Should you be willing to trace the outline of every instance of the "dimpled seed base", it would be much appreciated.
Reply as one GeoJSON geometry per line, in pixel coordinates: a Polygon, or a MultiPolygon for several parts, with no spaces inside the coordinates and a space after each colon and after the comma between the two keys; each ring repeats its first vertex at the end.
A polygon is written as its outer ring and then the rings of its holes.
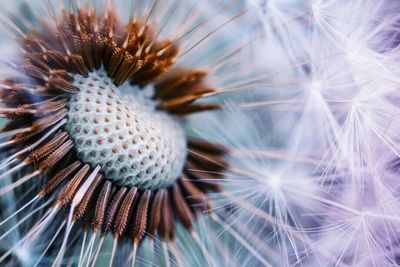
{"type": "Polygon", "coordinates": [[[74,74],[74,85],[80,88],[80,92],[71,98],[66,128],[75,143],[74,145],[79,159],[93,167],[100,165],[104,176],[118,186],[135,187],[142,189],[154,189],[170,185],[180,176],[186,159],[186,138],[181,125],[168,114],[157,110],[143,101],[140,97],[135,97],[134,92],[139,92],[140,89],[133,86],[125,85],[130,87],[132,94],[127,94],[116,87],[103,71],[98,71],[89,74],[89,78],[74,74]]]}

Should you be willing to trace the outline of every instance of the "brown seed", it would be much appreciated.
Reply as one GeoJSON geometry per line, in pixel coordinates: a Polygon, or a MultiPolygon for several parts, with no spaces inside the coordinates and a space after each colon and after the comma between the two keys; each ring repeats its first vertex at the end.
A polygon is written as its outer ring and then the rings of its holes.
{"type": "Polygon", "coordinates": [[[93,232],[98,232],[96,231],[100,228],[103,223],[105,215],[106,208],[108,203],[108,199],[109,197],[111,192],[112,186],[111,182],[107,180],[104,184],[98,197],[95,210],[95,214],[92,222],[92,226],[93,232]]]}
{"type": "Polygon", "coordinates": [[[135,243],[138,244],[143,237],[144,234],[146,230],[147,220],[147,215],[151,192],[150,190],[146,190],[141,197],[138,205],[136,215],[135,213],[135,218],[133,236],[132,234],[135,243]]]}
{"type": "Polygon", "coordinates": [[[75,221],[82,217],[85,213],[89,203],[92,199],[93,198],[95,198],[94,194],[96,190],[100,183],[101,179],[101,175],[99,173],[92,183],[83,197],[81,201],[74,211],[74,221],[75,221]]]}
{"type": "Polygon", "coordinates": [[[77,191],[84,178],[88,172],[90,168],[90,166],[86,164],[85,166],[81,168],[78,172],[72,179],[69,183],[66,184],[60,192],[58,198],[57,203],[60,207],[70,202],[77,191]]]}
{"type": "Polygon", "coordinates": [[[148,231],[151,236],[155,238],[157,234],[160,221],[161,221],[161,209],[163,201],[164,201],[165,189],[160,189],[156,192],[150,211],[150,215],[149,222],[148,231]]]}
{"type": "Polygon", "coordinates": [[[126,227],[131,208],[133,205],[134,200],[137,192],[137,187],[132,187],[134,188],[131,188],[127,195],[125,197],[118,212],[114,223],[114,227],[113,229],[116,236],[116,238],[122,235],[126,227]]]}
{"type": "Polygon", "coordinates": [[[104,221],[102,234],[104,235],[108,232],[115,220],[116,215],[120,205],[123,199],[127,190],[124,186],[117,191],[117,192],[112,199],[106,213],[106,216],[104,221]]]}

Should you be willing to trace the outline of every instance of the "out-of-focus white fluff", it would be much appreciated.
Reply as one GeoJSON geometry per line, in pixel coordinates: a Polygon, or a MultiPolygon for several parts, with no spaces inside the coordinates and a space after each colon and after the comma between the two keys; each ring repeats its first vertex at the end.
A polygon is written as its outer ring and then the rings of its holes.
{"type": "Polygon", "coordinates": [[[248,142],[241,140],[244,146],[241,152],[248,151],[252,156],[241,156],[235,167],[252,174],[226,181],[228,192],[235,192],[243,208],[236,211],[232,216],[239,222],[253,228],[253,233],[262,239],[269,247],[254,246],[259,253],[271,258],[278,257],[277,266],[301,265],[308,266],[385,266],[399,264],[398,237],[399,229],[399,188],[395,181],[398,174],[399,143],[398,138],[400,131],[398,124],[399,111],[400,29],[399,3],[395,1],[342,1],[338,0],[320,1],[257,1],[264,13],[265,39],[259,49],[264,61],[264,73],[259,75],[259,88],[253,93],[257,95],[252,101],[233,105],[251,110],[240,119],[255,143],[249,152],[248,142]],[[261,111],[263,119],[252,120],[261,111]]]}

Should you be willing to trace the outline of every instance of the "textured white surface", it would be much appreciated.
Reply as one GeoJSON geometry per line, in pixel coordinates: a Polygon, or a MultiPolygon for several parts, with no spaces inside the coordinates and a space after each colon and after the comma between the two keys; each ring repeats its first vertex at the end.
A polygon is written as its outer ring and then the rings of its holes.
{"type": "Polygon", "coordinates": [[[88,78],[76,74],[74,84],[80,88],[81,92],[73,96],[70,103],[69,117],[66,127],[75,143],[75,147],[78,157],[84,162],[89,164],[93,167],[100,165],[101,171],[107,179],[118,185],[131,187],[135,186],[142,189],[149,188],[158,188],[170,185],[179,177],[186,159],[186,137],[180,124],[171,116],[166,113],[155,110],[153,105],[146,103],[137,91],[139,88],[127,85],[121,90],[115,86],[103,71],[98,71],[90,74],[88,78]],[[126,92],[129,86],[133,90],[131,94],[126,92]]]}

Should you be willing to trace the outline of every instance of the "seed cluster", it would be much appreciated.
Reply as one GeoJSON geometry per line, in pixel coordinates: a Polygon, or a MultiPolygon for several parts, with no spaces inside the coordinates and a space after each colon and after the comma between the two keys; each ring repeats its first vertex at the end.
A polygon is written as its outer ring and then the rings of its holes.
{"type": "Polygon", "coordinates": [[[133,18],[124,24],[111,7],[100,14],[93,9],[78,7],[76,12],[64,11],[53,26],[46,24],[39,30],[26,33],[21,41],[23,63],[18,68],[27,79],[12,77],[2,82],[0,100],[5,106],[0,115],[9,119],[8,124],[2,129],[4,136],[12,136],[4,145],[17,152],[6,158],[4,165],[20,162],[7,173],[16,175],[11,181],[21,179],[21,183],[42,176],[49,177],[37,197],[56,193],[54,207],[55,211],[71,205],[74,209],[74,221],[81,219],[88,223],[94,234],[100,229],[103,236],[111,232],[117,241],[125,236],[138,245],[147,231],[152,237],[160,236],[165,243],[174,239],[176,222],[180,222],[189,230],[193,230],[193,223],[198,212],[211,209],[207,192],[221,190],[218,181],[227,165],[223,158],[227,151],[218,145],[202,140],[187,139],[178,122],[180,118],[197,112],[219,108],[218,104],[195,101],[216,90],[206,82],[207,72],[182,66],[173,66],[179,54],[178,43],[172,40],[156,40],[156,33],[146,19],[133,18]],[[153,88],[154,105],[148,105],[138,99],[129,99],[120,89],[125,85],[136,91],[148,86],[153,88]]]}
{"type": "MultiPolygon", "coordinates": [[[[69,108],[67,129],[75,143],[78,158],[94,167],[100,165],[103,174],[116,185],[131,187],[136,186],[142,189],[152,189],[169,186],[180,176],[186,159],[186,138],[181,126],[172,116],[166,113],[152,109],[132,95],[126,95],[122,96],[118,89],[102,70],[90,74],[87,78],[80,75],[74,75],[74,85],[80,88],[80,92],[71,98],[69,108]]],[[[141,90],[137,88],[129,88],[133,90],[141,90]]]]}

